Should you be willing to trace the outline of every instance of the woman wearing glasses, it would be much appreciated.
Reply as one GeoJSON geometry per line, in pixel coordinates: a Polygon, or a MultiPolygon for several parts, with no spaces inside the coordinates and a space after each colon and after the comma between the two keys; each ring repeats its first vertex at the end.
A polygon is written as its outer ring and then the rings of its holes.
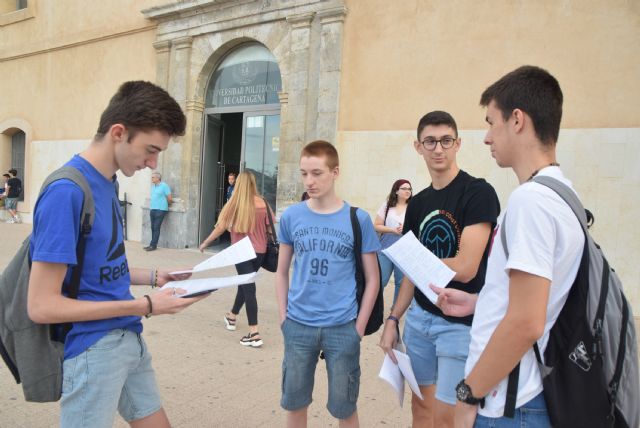
{"type": "MultiPolygon", "coordinates": [[[[398,179],[393,185],[385,203],[378,209],[374,224],[374,228],[380,235],[382,250],[387,248],[397,241],[402,235],[402,231],[406,209],[409,201],[412,195],[412,187],[410,181],[403,179],[398,179]]],[[[389,258],[379,251],[378,255],[381,271],[381,280],[380,285],[385,288],[393,271],[395,287],[394,294],[393,303],[395,303],[403,277],[403,273],[389,258]]]]}

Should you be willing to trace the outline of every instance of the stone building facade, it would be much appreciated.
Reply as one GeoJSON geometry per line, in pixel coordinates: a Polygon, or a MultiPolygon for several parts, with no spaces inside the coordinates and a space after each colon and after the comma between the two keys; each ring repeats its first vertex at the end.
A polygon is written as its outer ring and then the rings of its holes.
{"type": "MultiPolygon", "coordinates": [[[[28,223],[40,185],[48,173],[87,146],[96,131],[98,116],[123,80],[151,80],[166,88],[180,103],[188,117],[188,132],[171,143],[158,168],[172,189],[175,201],[162,228],[160,247],[193,248],[212,227],[219,210],[226,172],[250,168],[258,177],[261,190],[280,213],[304,192],[298,174],[298,155],[303,143],[322,138],[336,144],[342,160],[338,191],[346,200],[374,214],[396,178],[408,178],[417,190],[429,185],[424,164],[412,148],[417,120],[426,112],[438,109],[451,112],[457,120],[463,144],[458,156],[460,165],[473,175],[484,177],[497,189],[503,207],[517,182],[512,172],[497,167],[484,146],[484,110],[477,105],[481,91],[502,75],[524,63],[543,66],[559,79],[566,99],[558,149],[559,162],[596,218],[592,232],[627,286],[626,292],[637,313],[640,309],[640,229],[636,225],[640,209],[640,109],[640,10],[634,2],[615,0],[608,2],[582,0],[521,2],[494,0],[487,2],[430,0],[139,0],[84,1],[0,0],[0,170],[5,171],[21,161],[25,190],[18,209],[28,223]]],[[[147,243],[150,171],[142,171],[131,178],[121,177],[121,193],[133,204],[127,208],[128,239],[147,243]]]]}

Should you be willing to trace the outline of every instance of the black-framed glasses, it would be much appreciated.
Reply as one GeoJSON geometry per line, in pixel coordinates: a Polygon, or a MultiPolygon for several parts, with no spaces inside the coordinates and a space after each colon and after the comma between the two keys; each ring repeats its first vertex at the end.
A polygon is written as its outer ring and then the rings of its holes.
{"type": "Polygon", "coordinates": [[[456,138],[450,136],[446,136],[440,139],[437,139],[429,137],[425,138],[421,143],[426,150],[433,151],[436,147],[439,142],[443,149],[447,149],[451,148],[454,144],[456,140],[456,138]]]}
{"type": "Polygon", "coordinates": [[[411,192],[412,190],[412,188],[410,187],[400,187],[399,190],[407,191],[411,192]]]}

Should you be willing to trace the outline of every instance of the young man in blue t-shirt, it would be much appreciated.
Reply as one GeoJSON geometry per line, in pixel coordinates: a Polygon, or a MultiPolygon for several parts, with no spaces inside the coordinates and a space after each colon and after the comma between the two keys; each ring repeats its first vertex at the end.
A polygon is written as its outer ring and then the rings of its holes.
{"type": "Polygon", "coordinates": [[[171,276],[167,270],[129,268],[125,252],[119,204],[115,190],[115,174],[119,170],[129,178],[138,170],[156,167],[159,153],[167,148],[170,138],[184,133],[186,119],[179,106],[167,92],[150,82],[125,82],[112,99],[101,117],[97,133],[88,148],[66,164],[81,171],[90,186],[95,204],[95,217],[92,231],[86,238],[86,248],[77,299],[68,298],[65,284],[69,283],[71,268],[77,263],[76,251],[83,200],[83,190],[68,179],[51,183],[36,203],[30,247],[32,263],[28,297],[29,316],[36,323],[73,323],[65,341],[60,423],[62,427],[112,427],[116,409],[126,421],[137,427],[168,427],[169,423],[161,403],[149,353],[142,337],[141,316],[177,313],[202,298],[176,298],[169,289],[134,299],[129,289],[132,284],[160,286],[172,279],[185,279],[171,276]]]}
{"type": "Polygon", "coordinates": [[[311,199],[291,206],[283,214],[280,221],[280,252],[276,281],[278,306],[285,346],[281,406],[288,411],[287,426],[292,427],[306,426],[308,406],[312,400],[315,369],[320,352],[324,353],[327,366],[329,394],[327,406],[330,413],[338,419],[341,427],[358,427],[357,404],[360,376],[360,343],[379,289],[379,275],[376,254],[380,247],[372,222],[366,212],[358,210],[357,214],[362,232],[362,254],[354,254],[354,239],[350,216],[350,205],[336,195],[335,182],[339,175],[339,162],[337,150],[327,141],[315,141],[304,147],[301,154],[300,167],[303,183],[311,199]],[[356,298],[355,257],[362,257],[365,279],[365,289],[359,313],[356,298]],[[293,279],[289,282],[289,268],[294,255],[293,279]]]}

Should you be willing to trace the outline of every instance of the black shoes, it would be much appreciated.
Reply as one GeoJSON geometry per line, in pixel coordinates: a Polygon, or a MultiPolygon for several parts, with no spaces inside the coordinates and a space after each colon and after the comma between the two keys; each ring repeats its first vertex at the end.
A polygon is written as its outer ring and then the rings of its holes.
{"type": "Polygon", "coordinates": [[[142,248],[146,251],[153,251],[157,249],[157,247],[153,246],[149,246],[142,248]]]}
{"type": "Polygon", "coordinates": [[[256,333],[250,333],[247,335],[242,337],[240,341],[240,344],[244,346],[248,346],[256,348],[262,346],[263,342],[258,332],[254,332],[256,333]]]}

